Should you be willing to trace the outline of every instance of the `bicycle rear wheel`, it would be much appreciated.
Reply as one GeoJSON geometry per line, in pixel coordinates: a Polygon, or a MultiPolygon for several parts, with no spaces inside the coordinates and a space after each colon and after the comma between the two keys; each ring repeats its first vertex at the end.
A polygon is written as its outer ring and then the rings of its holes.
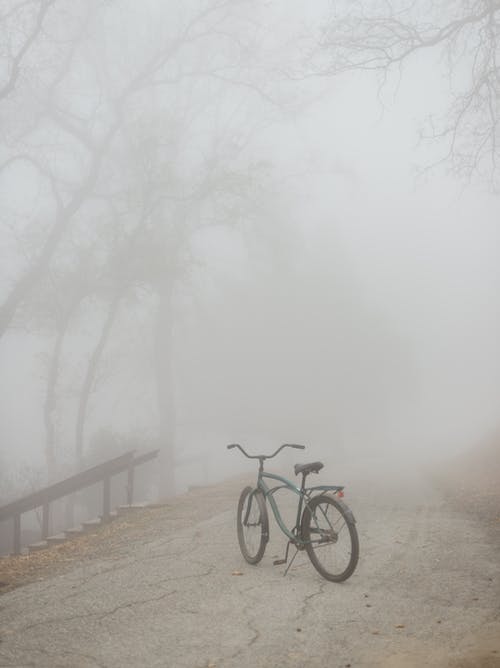
{"type": "Polygon", "coordinates": [[[241,493],[238,505],[237,514],[237,532],[240,548],[243,556],[248,563],[253,564],[257,564],[262,558],[268,541],[269,533],[269,524],[265,500],[261,491],[247,486],[241,493]]]}
{"type": "Polygon", "coordinates": [[[344,503],[326,494],[322,494],[315,497],[308,503],[304,510],[301,522],[301,531],[302,539],[306,542],[305,547],[312,564],[323,577],[331,581],[340,582],[345,580],[352,575],[357,565],[359,554],[359,542],[353,514],[344,503]]]}

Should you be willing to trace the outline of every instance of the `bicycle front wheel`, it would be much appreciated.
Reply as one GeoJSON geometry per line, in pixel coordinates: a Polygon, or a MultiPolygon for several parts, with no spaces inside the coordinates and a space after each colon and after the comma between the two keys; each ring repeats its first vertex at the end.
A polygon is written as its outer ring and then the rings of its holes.
{"type": "Polygon", "coordinates": [[[344,581],[351,576],[357,565],[359,554],[359,542],[353,514],[345,504],[329,495],[323,494],[313,498],[307,505],[304,510],[301,523],[301,532],[302,538],[305,542],[305,547],[312,564],[321,575],[328,580],[336,582],[344,581]]]}
{"type": "Polygon", "coordinates": [[[261,491],[247,486],[241,493],[238,505],[237,514],[237,532],[240,548],[243,556],[248,563],[253,564],[257,564],[262,558],[268,541],[269,533],[269,527],[267,511],[264,497],[261,491]]]}

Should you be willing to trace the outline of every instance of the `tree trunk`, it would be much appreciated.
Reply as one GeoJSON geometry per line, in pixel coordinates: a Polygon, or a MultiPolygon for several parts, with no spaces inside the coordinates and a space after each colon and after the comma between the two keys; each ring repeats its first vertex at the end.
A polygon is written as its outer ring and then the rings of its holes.
{"type": "Polygon", "coordinates": [[[47,478],[49,484],[55,481],[56,471],[55,422],[54,420],[56,405],[56,389],[59,372],[59,365],[61,353],[69,319],[65,318],[58,329],[52,353],[46,391],[44,406],[44,417],[46,437],[45,442],[45,455],[47,470],[47,478]]]}
{"type": "Polygon", "coordinates": [[[88,404],[95,380],[97,369],[108,339],[113,324],[116,316],[121,298],[123,293],[121,291],[116,293],[109,305],[109,309],[98,340],[88,363],[87,370],[80,394],[77,417],[75,445],[75,455],[77,471],[81,471],[83,464],[83,457],[85,433],[84,433],[87,414],[88,404]]]}
{"type": "Polygon", "coordinates": [[[99,147],[94,152],[89,170],[84,181],[75,193],[69,203],[59,211],[55,221],[40,253],[22,275],[14,284],[6,300],[0,307],[0,339],[10,325],[18,308],[44,275],[48,268],[52,257],[73,217],[79,210],[93,190],[99,175],[103,158],[108,147],[118,128],[118,124],[116,124],[110,129],[99,147]]]}
{"type": "Polygon", "coordinates": [[[175,410],[173,372],[172,366],[173,344],[172,285],[160,285],[158,295],[158,307],[156,323],[156,339],[155,343],[156,353],[156,382],[158,409],[160,460],[159,490],[162,497],[175,496],[175,410]]]}

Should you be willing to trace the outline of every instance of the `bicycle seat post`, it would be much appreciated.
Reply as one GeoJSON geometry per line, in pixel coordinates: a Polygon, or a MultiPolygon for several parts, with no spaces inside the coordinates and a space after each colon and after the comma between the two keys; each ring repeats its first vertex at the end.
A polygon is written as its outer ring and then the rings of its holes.
{"type": "Polygon", "coordinates": [[[303,472],[302,475],[301,491],[304,491],[305,487],[305,483],[307,474],[307,472],[303,472]]]}

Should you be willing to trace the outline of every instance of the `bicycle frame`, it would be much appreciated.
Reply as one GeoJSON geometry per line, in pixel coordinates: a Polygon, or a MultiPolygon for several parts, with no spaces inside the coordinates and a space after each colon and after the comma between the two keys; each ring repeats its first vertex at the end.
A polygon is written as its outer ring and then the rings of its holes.
{"type": "Polygon", "coordinates": [[[306,543],[299,534],[302,513],[304,505],[306,505],[313,491],[329,491],[338,492],[343,490],[342,486],[323,485],[305,488],[304,486],[298,487],[289,480],[281,476],[263,471],[263,469],[259,469],[257,488],[263,493],[266,500],[268,500],[274,516],[278,525],[282,531],[294,544],[304,546],[306,543]],[[291,532],[286,526],[280,513],[273,494],[280,489],[288,489],[299,496],[295,525],[291,532]],[[269,488],[263,478],[277,481],[282,484],[269,488]]]}

